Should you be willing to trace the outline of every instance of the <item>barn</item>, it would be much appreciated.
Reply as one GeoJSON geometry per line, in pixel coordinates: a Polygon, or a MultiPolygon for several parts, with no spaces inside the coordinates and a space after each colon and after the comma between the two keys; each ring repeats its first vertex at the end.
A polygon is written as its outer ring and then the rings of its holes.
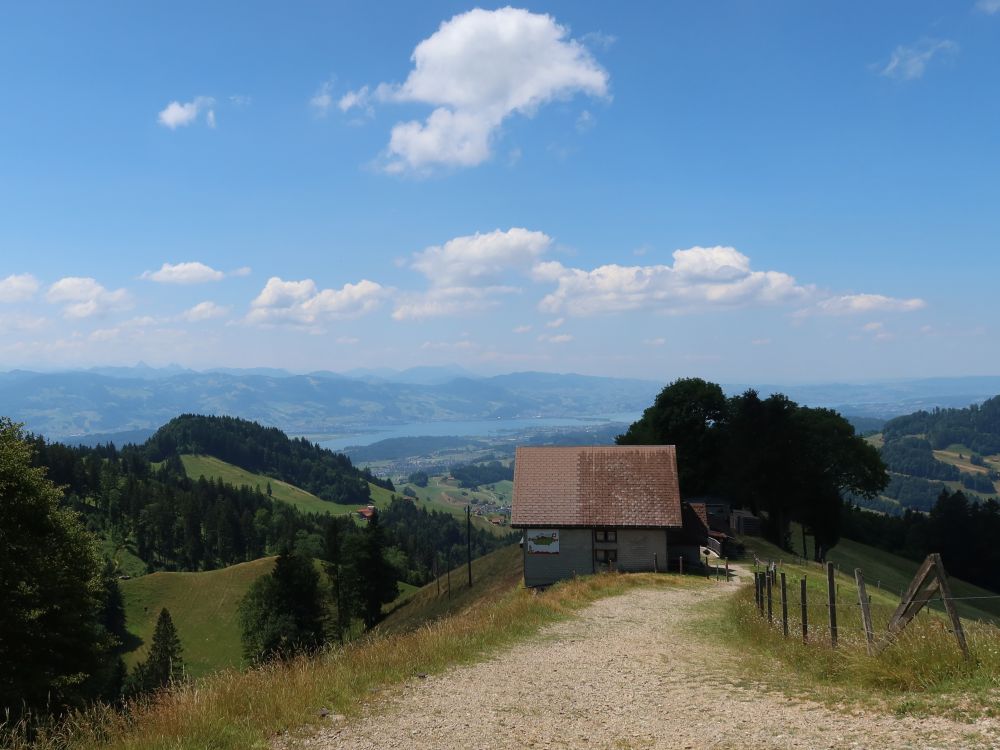
{"type": "Polygon", "coordinates": [[[682,507],[674,446],[644,446],[517,447],[516,455],[511,527],[523,529],[524,578],[526,586],[544,586],[565,578],[604,570],[637,571],[665,570],[669,564],[676,567],[678,557],[684,557],[686,563],[697,564],[708,530],[691,508],[682,507]]]}

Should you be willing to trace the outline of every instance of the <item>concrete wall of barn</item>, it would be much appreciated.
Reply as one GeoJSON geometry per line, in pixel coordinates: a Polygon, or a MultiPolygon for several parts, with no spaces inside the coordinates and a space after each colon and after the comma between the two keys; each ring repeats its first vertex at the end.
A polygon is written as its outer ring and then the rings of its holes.
{"type": "Polygon", "coordinates": [[[618,529],[617,534],[617,569],[624,572],[654,571],[654,556],[656,569],[662,571],[668,558],[667,535],[665,529],[618,529]]]}
{"type": "Polygon", "coordinates": [[[668,545],[668,532],[663,529],[616,529],[616,542],[595,542],[594,529],[559,528],[560,545],[558,554],[529,554],[526,536],[522,551],[525,585],[531,587],[548,585],[564,579],[608,569],[606,563],[595,561],[595,550],[616,550],[617,560],[613,564],[614,569],[626,572],[654,571],[654,565],[658,570],[665,571],[669,560],[673,557],[673,565],[676,569],[678,555],[683,555],[687,565],[698,563],[698,547],[690,545],[668,545]]]}
{"type": "Polygon", "coordinates": [[[559,533],[559,552],[555,554],[529,554],[527,538],[523,544],[524,575],[525,585],[529,587],[549,585],[560,580],[571,578],[575,575],[586,575],[594,572],[593,553],[593,532],[589,529],[580,529],[560,528],[559,533]]]}

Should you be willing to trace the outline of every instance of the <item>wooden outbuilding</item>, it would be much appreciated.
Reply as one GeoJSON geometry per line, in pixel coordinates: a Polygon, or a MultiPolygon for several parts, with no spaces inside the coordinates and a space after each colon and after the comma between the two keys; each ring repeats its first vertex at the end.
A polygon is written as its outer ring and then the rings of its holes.
{"type": "Polygon", "coordinates": [[[698,529],[686,528],[678,480],[675,446],[644,446],[518,447],[516,453],[511,527],[523,529],[524,578],[526,586],[544,586],[565,578],[611,569],[623,571],[663,571],[678,564],[677,557],[685,557],[685,564],[697,564],[707,527],[697,522],[698,529]]]}

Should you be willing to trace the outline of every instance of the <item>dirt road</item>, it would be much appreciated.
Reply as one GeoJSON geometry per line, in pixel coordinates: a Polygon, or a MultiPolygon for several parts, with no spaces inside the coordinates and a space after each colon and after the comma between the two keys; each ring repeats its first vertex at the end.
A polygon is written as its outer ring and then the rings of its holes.
{"type": "Polygon", "coordinates": [[[793,701],[778,693],[730,684],[716,662],[718,649],[684,625],[698,601],[725,594],[733,588],[721,584],[702,590],[638,590],[594,603],[571,620],[547,627],[536,636],[484,662],[410,682],[394,690],[359,719],[330,726],[305,739],[280,742],[281,747],[321,749],[394,749],[605,748],[612,750],[651,748],[925,748],[1000,748],[1000,725],[991,721],[972,726],[941,719],[899,719],[883,715],[847,716],[809,702],[793,701]]]}

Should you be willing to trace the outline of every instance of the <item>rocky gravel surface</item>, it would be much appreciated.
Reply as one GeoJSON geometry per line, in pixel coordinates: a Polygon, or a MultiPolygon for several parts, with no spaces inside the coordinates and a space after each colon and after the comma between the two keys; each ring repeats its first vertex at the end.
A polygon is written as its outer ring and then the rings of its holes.
{"type": "Polygon", "coordinates": [[[346,722],[342,717],[329,717],[329,725],[308,736],[279,738],[275,750],[461,749],[580,748],[623,750],[654,748],[875,748],[882,750],[901,748],[1000,748],[1000,725],[989,719],[970,726],[945,719],[896,718],[874,712],[842,714],[818,704],[727,680],[739,664],[719,662],[720,649],[685,625],[698,602],[733,591],[731,583],[700,589],[643,589],[595,602],[570,620],[544,628],[539,634],[485,661],[408,682],[373,702],[362,716],[346,722]]]}

